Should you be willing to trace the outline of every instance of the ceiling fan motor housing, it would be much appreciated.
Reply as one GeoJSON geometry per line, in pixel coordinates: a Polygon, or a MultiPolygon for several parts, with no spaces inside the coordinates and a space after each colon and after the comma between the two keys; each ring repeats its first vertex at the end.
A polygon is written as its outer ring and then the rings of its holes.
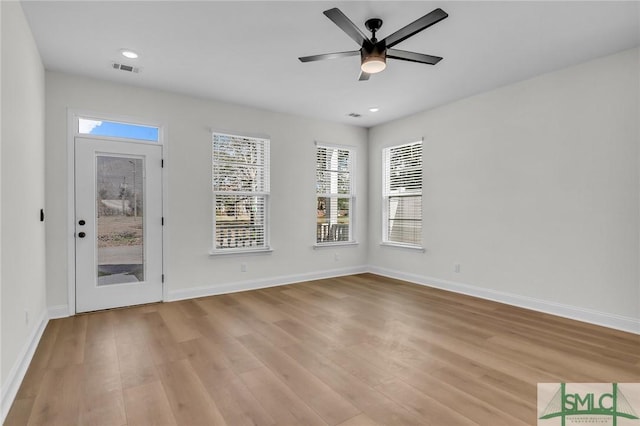
{"type": "Polygon", "coordinates": [[[386,65],[386,47],[384,42],[380,42],[373,44],[365,42],[360,51],[361,53],[361,69],[365,72],[371,74],[379,72],[385,69],[386,65]]]}

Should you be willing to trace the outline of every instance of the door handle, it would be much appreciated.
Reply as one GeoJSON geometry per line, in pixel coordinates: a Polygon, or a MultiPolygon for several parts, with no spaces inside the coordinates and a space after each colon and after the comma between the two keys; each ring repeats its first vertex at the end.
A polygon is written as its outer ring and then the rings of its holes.
{"type": "Polygon", "coordinates": [[[79,232],[78,235],[79,238],[85,238],[86,234],[85,232],[79,232]]]}

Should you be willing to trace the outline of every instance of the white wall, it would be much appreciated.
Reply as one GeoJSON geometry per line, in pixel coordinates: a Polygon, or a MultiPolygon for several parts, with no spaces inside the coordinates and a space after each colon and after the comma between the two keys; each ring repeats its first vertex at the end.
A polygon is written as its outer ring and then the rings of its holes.
{"type": "Polygon", "coordinates": [[[171,299],[238,288],[248,283],[276,282],[340,270],[347,271],[369,263],[379,273],[401,272],[406,278],[543,309],[559,304],[597,315],[578,318],[599,321],[598,314],[621,317],[625,326],[637,326],[640,316],[639,251],[638,94],[638,50],[632,50],[535,78],[367,130],[151,90],[131,87],[47,71],[47,204],[49,216],[47,239],[48,306],[67,304],[67,272],[66,107],[160,120],[167,124],[170,153],[168,287],[171,299]],[[275,250],[271,255],[211,257],[211,196],[209,188],[210,128],[268,134],[272,137],[272,244],[275,250]],[[409,141],[425,137],[425,253],[380,247],[381,147],[409,141]],[[313,140],[358,146],[358,247],[313,251],[314,208],[313,140]],[[461,263],[461,273],[453,273],[453,263],[461,263]],[[239,273],[242,262],[248,264],[248,273],[239,273]]]}
{"type": "MultiPolygon", "coordinates": [[[[169,210],[167,216],[169,247],[167,257],[167,282],[170,298],[187,297],[210,292],[223,291],[259,284],[275,283],[318,275],[346,272],[366,265],[367,240],[366,229],[366,214],[367,130],[360,128],[243,107],[212,101],[52,72],[46,72],[46,120],[47,150],[46,192],[48,213],[47,246],[48,306],[67,305],[67,218],[69,213],[67,209],[67,108],[133,116],[162,122],[167,125],[169,150],[168,167],[169,210]],[[210,128],[271,136],[271,239],[272,253],[256,255],[209,256],[212,244],[211,145],[210,128]],[[352,145],[357,148],[358,168],[357,185],[361,190],[358,195],[357,234],[360,246],[314,250],[315,234],[315,140],[330,143],[352,145]],[[240,273],[240,263],[247,263],[248,272],[240,273]]],[[[131,75],[131,79],[143,79],[145,74],[131,75]]]]}
{"type": "Polygon", "coordinates": [[[45,225],[39,221],[39,210],[44,207],[44,68],[19,2],[0,2],[1,10],[2,102],[1,159],[1,268],[1,334],[2,348],[1,352],[2,410],[6,410],[5,402],[13,398],[9,394],[17,389],[13,379],[21,375],[17,371],[24,366],[20,364],[28,356],[29,346],[46,321],[45,250],[45,225]],[[25,311],[29,316],[29,322],[25,322],[25,311]]]}
{"type": "Polygon", "coordinates": [[[516,299],[567,305],[606,316],[623,316],[632,327],[640,324],[639,264],[638,85],[639,75],[638,50],[634,49],[525,81],[370,129],[370,243],[369,262],[380,270],[400,272],[417,281],[452,287],[463,283],[471,293],[498,297],[515,295],[516,299]],[[424,253],[381,247],[381,147],[413,140],[424,136],[424,253]],[[461,263],[461,273],[453,273],[454,263],[461,263]]]}

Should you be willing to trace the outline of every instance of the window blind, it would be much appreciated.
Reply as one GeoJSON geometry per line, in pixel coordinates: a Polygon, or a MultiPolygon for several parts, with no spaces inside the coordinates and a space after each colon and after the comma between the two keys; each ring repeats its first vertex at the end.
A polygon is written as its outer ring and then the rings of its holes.
{"type": "Polygon", "coordinates": [[[384,217],[383,241],[388,242],[420,246],[422,239],[422,141],[410,143],[383,149],[383,194],[385,210],[384,217]]]}
{"type": "Polygon", "coordinates": [[[268,248],[268,235],[267,230],[269,186],[269,140],[244,136],[214,133],[212,143],[212,187],[214,202],[214,250],[226,251],[243,250],[258,250],[268,248]]]}
{"type": "Polygon", "coordinates": [[[354,154],[352,149],[318,145],[316,151],[316,188],[317,206],[316,229],[316,242],[320,244],[353,241],[352,215],[354,208],[354,186],[352,181],[354,154]]]}

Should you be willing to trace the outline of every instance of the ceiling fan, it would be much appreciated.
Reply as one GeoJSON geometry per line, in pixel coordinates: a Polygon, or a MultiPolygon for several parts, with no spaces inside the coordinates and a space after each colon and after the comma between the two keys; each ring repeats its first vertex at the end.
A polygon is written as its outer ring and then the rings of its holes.
{"type": "Polygon", "coordinates": [[[368,80],[371,74],[383,71],[386,67],[386,59],[389,58],[433,65],[437,64],[442,58],[441,57],[395,49],[393,47],[408,38],[448,17],[447,13],[438,8],[381,40],[376,40],[376,32],[381,28],[383,21],[378,18],[367,19],[365,26],[372,34],[371,38],[366,37],[360,29],[345,15],[337,7],[322,12],[360,46],[360,50],[324,54],[302,57],[298,58],[302,62],[307,62],[361,55],[361,71],[359,81],[368,80]]]}

